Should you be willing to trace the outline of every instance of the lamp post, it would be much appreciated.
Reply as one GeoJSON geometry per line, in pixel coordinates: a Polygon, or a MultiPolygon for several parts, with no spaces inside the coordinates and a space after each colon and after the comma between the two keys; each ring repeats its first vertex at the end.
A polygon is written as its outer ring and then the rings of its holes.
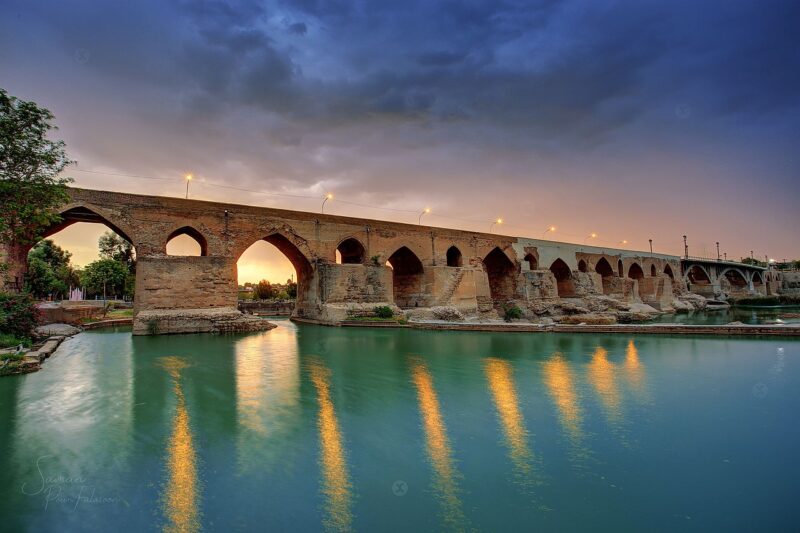
{"type": "Polygon", "coordinates": [[[689,256],[688,251],[687,236],[685,235],[683,235],[684,246],[685,250],[685,259],[689,260],[688,259],[689,256]]]}
{"type": "Polygon", "coordinates": [[[597,237],[597,234],[595,233],[591,233],[585,237],[583,243],[586,244],[587,240],[591,238],[593,238],[592,239],[597,237]]]}
{"type": "Polygon", "coordinates": [[[718,242],[716,242],[717,259],[719,262],[720,258],[720,249],[719,247],[720,243],[718,242]]]}
{"type": "Polygon", "coordinates": [[[556,231],[556,227],[554,226],[550,226],[543,232],[542,237],[543,238],[545,237],[547,233],[556,231]]]}
{"type": "Polygon", "coordinates": [[[188,199],[189,188],[189,184],[193,177],[192,174],[186,174],[185,178],[186,182],[186,188],[185,199],[188,199]]]}
{"type": "Polygon", "coordinates": [[[649,239],[649,243],[650,251],[651,255],[653,252],[653,239],[649,239]]]}
{"type": "Polygon", "coordinates": [[[327,193],[324,197],[321,208],[321,213],[324,214],[324,207],[326,202],[333,199],[333,194],[331,193],[327,193]]]}
{"type": "Polygon", "coordinates": [[[425,208],[420,214],[418,218],[418,225],[421,225],[421,219],[423,215],[428,214],[432,211],[431,210],[430,208],[425,208]]]}
{"type": "Polygon", "coordinates": [[[502,218],[498,218],[490,225],[489,232],[490,233],[492,233],[492,230],[495,224],[499,225],[503,223],[503,219],[502,218]]]}

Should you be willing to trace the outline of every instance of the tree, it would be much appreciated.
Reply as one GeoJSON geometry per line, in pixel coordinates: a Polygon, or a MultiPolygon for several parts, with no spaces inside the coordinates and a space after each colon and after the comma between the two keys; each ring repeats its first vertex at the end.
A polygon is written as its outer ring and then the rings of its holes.
{"type": "Polygon", "coordinates": [[[50,239],[39,242],[28,254],[28,274],[26,278],[26,287],[34,296],[41,297],[52,296],[56,297],[66,295],[70,286],[75,286],[79,284],[77,274],[70,264],[71,254],[57,245],[50,239]]]}
{"type": "Polygon", "coordinates": [[[275,297],[275,291],[268,280],[261,280],[254,288],[253,294],[253,298],[258,300],[263,299],[271,299],[275,297]]]}
{"type": "Polygon", "coordinates": [[[754,266],[765,267],[768,265],[764,262],[757,259],[751,258],[747,257],[749,258],[742,258],[741,263],[754,266]]]}
{"type": "Polygon", "coordinates": [[[111,259],[101,259],[91,263],[85,267],[81,274],[81,282],[83,287],[91,294],[109,296],[125,294],[126,284],[130,275],[125,264],[111,259]]]}
{"type": "Polygon", "coordinates": [[[32,102],[23,101],[11,96],[4,90],[0,88],[0,197],[3,207],[0,211],[0,242],[27,244],[35,243],[40,237],[42,229],[61,220],[54,209],[68,200],[66,186],[72,179],[58,176],[71,161],[67,158],[64,141],[48,139],[48,132],[58,129],[51,123],[54,117],[51,112],[32,102]]]}
{"type": "Polygon", "coordinates": [[[135,252],[132,243],[112,232],[105,232],[99,239],[98,244],[100,257],[106,259],[111,259],[125,264],[130,272],[135,272],[135,252]]]}
{"type": "Polygon", "coordinates": [[[287,282],[286,287],[286,291],[289,297],[292,298],[296,298],[297,296],[297,283],[295,283],[292,279],[288,279],[287,282]]]}

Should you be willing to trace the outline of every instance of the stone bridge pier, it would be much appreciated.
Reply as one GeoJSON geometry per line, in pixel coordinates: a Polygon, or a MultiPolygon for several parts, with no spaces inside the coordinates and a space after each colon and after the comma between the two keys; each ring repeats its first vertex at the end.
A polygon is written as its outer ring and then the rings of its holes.
{"type": "MultiPolygon", "coordinates": [[[[70,202],[58,210],[63,220],[44,232],[44,238],[76,222],[102,223],[134,245],[137,258],[134,307],[134,334],[150,334],[213,331],[243,331],[262,327],[262,322],[237,310],[237,261],[250,246],[261,239],[272,244],[288,258],[297,272],[298,294],[293,316],[331,324],[371,312],[380,304],[426,316],[436,307],[454,307],[464,314],[497,318],[505,305],[516,305],[535,315],[550,304],[603,296],[629,303],[646,303],[660,309],[669,309],[674,296],[686,288],[674,279],[681,271],[678,257],[373,220],[230,204],[79,189],[69,189],[70,202]],[[199,243],[200,256],[168,256],[167,243],[178,235],[187,235],[199,243]]],[[[0,247],[0,257],[10,266],[5,274],[5,286],[17,291],[23,283],[29,246],[13,244],[0,247]]]]}

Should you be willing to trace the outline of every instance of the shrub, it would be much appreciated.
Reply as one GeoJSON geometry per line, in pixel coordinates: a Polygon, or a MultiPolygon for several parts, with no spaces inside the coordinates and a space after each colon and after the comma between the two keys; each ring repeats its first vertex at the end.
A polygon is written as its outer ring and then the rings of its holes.
{"type": "Polygon", "coordinates": [[[521,319],[523,315],[522,309],[515,305],[506,305],[503,307],[504,313],[504,319],[506,322],[510,322],[515,319],[521,319]]]}
{"type": "Polygon", "coordinates": [[[379,261],[380,257],[379,255],[375,255],[371,257],[371,261],[374,266],[380,266],[380,265],[379,261]]]}
{"type": "Polygon", "coordinates": [[[439,320],[448,321],[464,321],[464,316],[459,310],[454,307],[450,306],[435,306],[430,309],[435,319],[439,320]]]}
{"type": "Polygon", "coordinates": [[[14,336],[18,338],[23,339],[32,337],[39,318],[39,312],[35,305],[33,300],[29,294],[25,293],[16,294],[4,293],[0,293],[0,333],[14,336]]]}
{"type": "Polygon", "coordinates": [[[385,319],[389,319],[393,317],[394,313],[391,307],[387,306],[376,306],[374,309],[375,315],[379,318],[385,319]]]}

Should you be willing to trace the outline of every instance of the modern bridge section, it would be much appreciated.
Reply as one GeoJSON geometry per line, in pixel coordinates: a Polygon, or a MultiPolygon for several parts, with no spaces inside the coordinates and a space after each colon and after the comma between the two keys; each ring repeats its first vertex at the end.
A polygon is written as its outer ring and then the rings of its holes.
{"type": "Polygon", "coordinates": [[[683,281],[690,292],[710,298],[722,298],[752,295],[764,295],[775,292],[772,287],[769,287],[765,277],[766,273],[766,268],[739,262],[688,257],[681,259],[681,266],[683,274],[683,281]]]}
{"type": "MultiPolygon", "coordinates": [[[[283,252],[295,267],[298,277],[298,297],[294,315],[336,324],[358,313],[368,313],[379,303],[423,313],[436,306],[454,307],[466,314],[494,317],[503,306],[513,303],[528,312],[540,314],[555,305],[573,305],[576,299],[605,296],[629,303],[643,302],[667,310],[676,295],[686,291],[679,257],[621,250],[348,217],[174,198],[70,188],[70,202],[59,210],[63,221],[45,232],[45,237],[79,221],[103,223],[134,244],[137,256],[134,332],[138,334],[212,330],[223,320],[234,330],[237,301],[237,261],[244,251],[258,239],[270,242],[283,252]],[[201,256],[171,256],[166,253],[167,241],[179,234],[191,235],[200,244],[201,256]]],[[[20,287],[25,274],[28,245],[16,244],[0,247],[0,258],[10,265],[5,281],[8,287],[20,287]]]]}

